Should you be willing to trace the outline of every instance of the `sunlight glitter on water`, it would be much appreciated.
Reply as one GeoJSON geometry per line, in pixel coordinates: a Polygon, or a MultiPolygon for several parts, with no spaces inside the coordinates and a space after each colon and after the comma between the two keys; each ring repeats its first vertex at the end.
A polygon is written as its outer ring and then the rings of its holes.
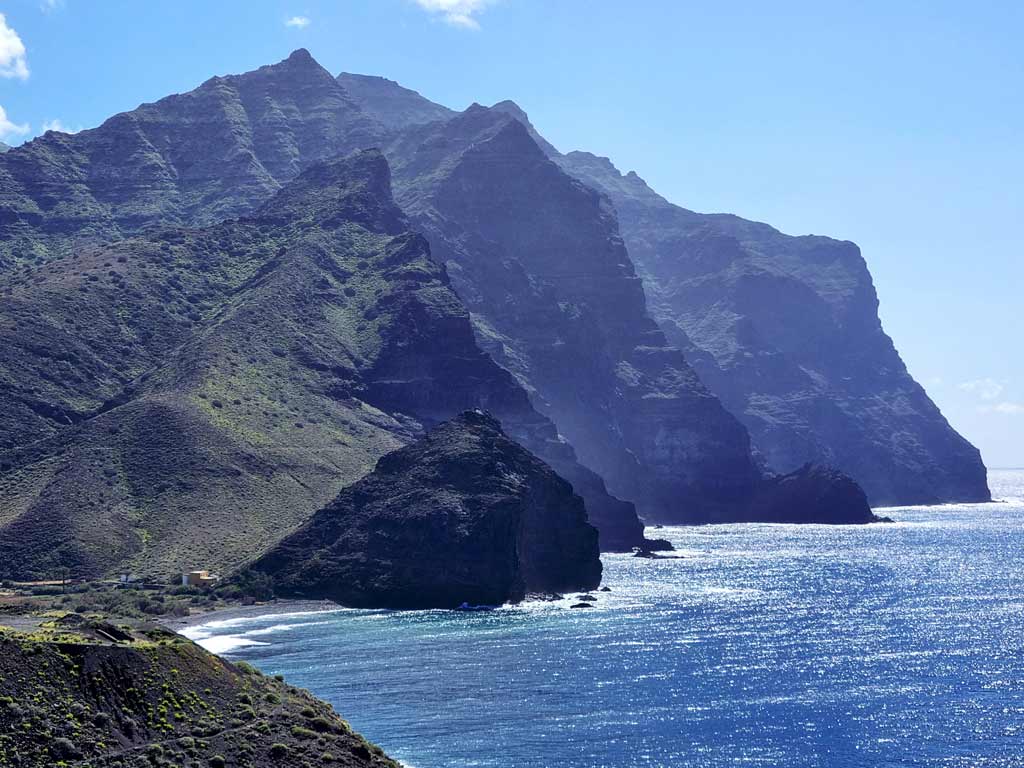
{"type": "MultiPolygon", "coordinates": [[[[605,556],[605,582],[613,592],[599,593],[595,610],[568,610],[569,601],[537,603],[478,614],[341,610],[328,615],[273,616],[195,629],[204,645],[228,637],[264,645],[235,645],[231,653],[330,700],[354,726],[398,758],[424,768],[443,766],[770,766],[774,768],[898,766],[1021,766],[1024,753],[1024,503],[887,509],[900,523],[859,527],[738,525],[660,529],[684,555],[681,559],[645,560],[622,555],[605,556]]],[[[1024,500],[1024,471],[992,474],[994,495],[1024,500]]]]}

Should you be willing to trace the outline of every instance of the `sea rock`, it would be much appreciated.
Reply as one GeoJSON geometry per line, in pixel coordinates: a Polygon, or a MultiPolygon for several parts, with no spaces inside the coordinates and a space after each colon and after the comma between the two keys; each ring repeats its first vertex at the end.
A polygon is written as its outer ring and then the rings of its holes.
{"type": "Polygon", "coordinates": [[[820,521],[822,510],[827,510],[829,522],[835,524],[856,524],[881,521],[872,512],[863,489],[849,477],[836,469],[808,464],[791,473],[769,479],[759,490],[752,501],[748,519],[761,522],[804,523],[820,521]]]}
{"type": "Polygon", "coordinates": [[[548,466],[506,436],[493,416],[469,411],[431,431],[428,435],[381,458],[373,472],[341,493],[307,523],[254,563],[251,570],[269,575],[280,597],[330,599],[347,606],[399,608],[454,608],[463,604],[482,605],[521,601],[528,592],[557,592],[598,587],[601,575],[596,530],[587,523],[583,501],[548,466]]]}

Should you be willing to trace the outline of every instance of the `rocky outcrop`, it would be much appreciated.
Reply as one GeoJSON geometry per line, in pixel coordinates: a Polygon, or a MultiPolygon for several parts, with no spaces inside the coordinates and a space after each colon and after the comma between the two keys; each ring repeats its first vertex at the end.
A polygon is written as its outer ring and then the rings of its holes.
{"type": "Polygon", "coordinates": [[[167,577],[189,562],[227,572],[268,548],[372,468],[379,457],[468,408],[489,408],[508,430],[588,495],[609,548],[643,546],[642,528],[632,506],[609,496],[599,478],[582,468],[550,422],[532,408],[524,390],[476,345],[468,314],[452,291],[444,272],[391,198],[387,163],[376,151],[310,168],[250,219],[199,229],[167,228],[113,245],[88,249],[40,266],[31,280],[5,279],[10,294],[3,305],[0,414],[20,432],[4,432],[8,443],[0,457],[0,578],[45,577],[66,566],[80,577],[125,571],[167,577]]]}
{"type": "Polygon", "coordinates": [[[490,605],[519,601],[529,592],[557,592],[597,588],[601,573],[596,530],[588,525],[582,499],[549,467],[503,434],[496,419],[481,412],[467,412],[431,431],[428,435],[381,458],[373,472],[345,490],[306,524],[253,564],[252,571],[269,575],[279,596],[330,599],[347,606],[401,608],[454,608],[464,603],[490,605]]]}
{"type": "Polygon", "coordinates": [[[821,522],[822,510],[826,510],[828,522],[832,524],[862,524],[881,520],[872,513],[863,489],[853,480],[841,472],[832,468],[808,464],[788,474],[771,478],[760,486],[751,503],[747,517],[748,521],[784,523],[810,523],[821,522]]]}
{"type": "Polygon", "coordinates": [[[860,483],[874,506],[989,500],[986,472],[978,450],[954,430],[907,369],[879,322],[877,296],[864,260],[855,244],[817,236],[789,237],[768,226],[729,215],[701,215],[673,205],[652,191],[634,172],[622,176],[607,159],[575,151],[557,159],[564,168],[606,194],[615,205],[626,244],[644,282],[652,312],[672,343],[681,347],[703,381],[748,428],[755,446],[771,469],[786,473],[808,462],[833,464],[860,483]]]}

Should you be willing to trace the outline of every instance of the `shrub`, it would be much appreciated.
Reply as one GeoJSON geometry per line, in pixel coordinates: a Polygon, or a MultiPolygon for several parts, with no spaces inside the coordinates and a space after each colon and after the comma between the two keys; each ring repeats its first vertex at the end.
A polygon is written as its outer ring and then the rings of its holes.
{"type": "Polygon", "coordinates": [[[287,745],[280,743],[275,743],[270,748],[269,753],[270,757],[276,760],[284,759],[289,753],[289,748],[287,745]]]}
{"type": "Polygon", "coordinates": [[[53,740],[51,745],[51,749],[55,756],[60,760],[77,759],[81,758],[82,756],[75,744],[67,738],[60,737],[53,740]]]}
{"type": "Polygon", "coordinates": [[[210,765],[214,768],[226,768],[227,763],[225,758],[220,755],[214,755],[210,760],[210,765]]]}

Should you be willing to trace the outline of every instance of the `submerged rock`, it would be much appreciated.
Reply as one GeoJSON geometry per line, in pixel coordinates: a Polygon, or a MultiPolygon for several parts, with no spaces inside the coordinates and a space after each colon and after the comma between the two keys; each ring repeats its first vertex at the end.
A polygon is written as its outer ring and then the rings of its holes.
{"type": "Polygon", "coordinates": [[[583,501],[550,467],[504,435],[497,419],[473,410],[450,420],[413,444],[382,457],[371,474],[341,492],[335,500],[251,567],[272,577],[276,593],[283,597],[326,598],[351,607],[423,608],[455,608],[463,604],[488,605],[521,601],[528,592],[564,592],[597,588],[601,577],[596,530],[588,524],[583,501]]]}

